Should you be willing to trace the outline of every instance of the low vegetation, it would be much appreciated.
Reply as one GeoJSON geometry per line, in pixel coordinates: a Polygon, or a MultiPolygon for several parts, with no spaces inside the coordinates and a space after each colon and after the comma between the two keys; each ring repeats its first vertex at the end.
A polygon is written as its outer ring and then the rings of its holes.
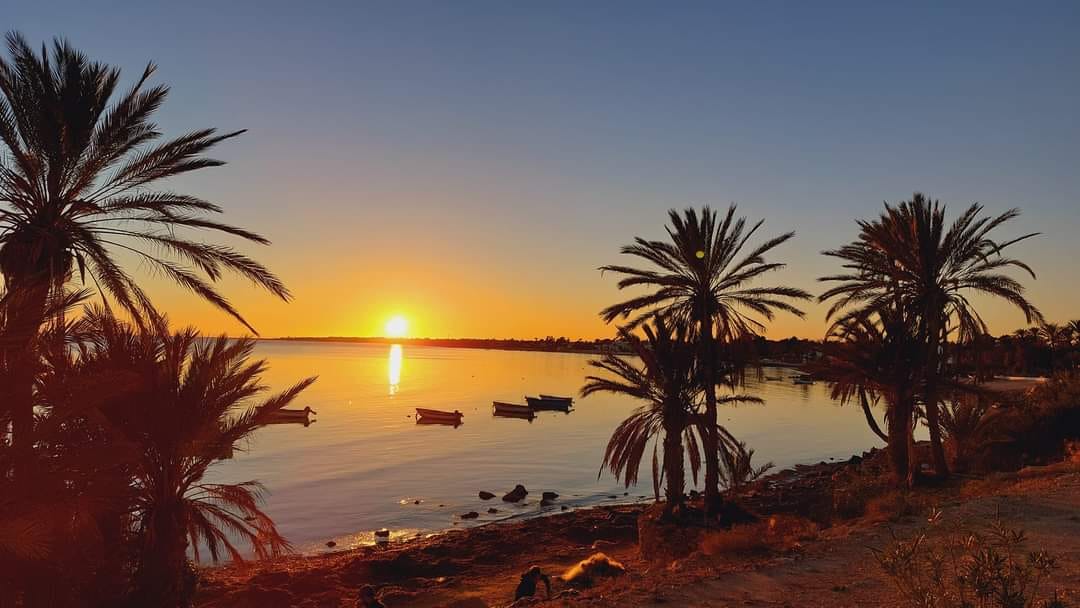
{"type": "Polygon", "coordinates": [[[1055,558],[1044,551],[1027,549],[1025,531],[1007,526],[999,516],[982,529],[961,523],[944,524],[942,511],[932,510],[928,518],[928,526],[909,537],[896,539],[890,545],[873,551],[882,570],[887,574],[906,603],[913,608],[1056,608],[1065,606],[1051,593],[1042,588],[1043,582],[1056,566],[1055,558]]]}

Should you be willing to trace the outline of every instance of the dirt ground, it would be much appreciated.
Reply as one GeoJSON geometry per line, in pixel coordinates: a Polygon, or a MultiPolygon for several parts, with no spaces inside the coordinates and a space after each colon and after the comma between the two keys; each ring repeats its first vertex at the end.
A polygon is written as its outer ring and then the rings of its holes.
{"type": "MultiPolygon", "coordinates": [[[[230,566],[207,571],[199,598],[201,607],[355,606],[360,586],[372,583],[386,606],[475,608],[532,607],[700,606],[705,607],[747,606],[840,607],[900,605],[898,596],[873,557],[869,547],[884,547],[895,535],[907,536],[925,523],[923,515],[911,515],[884,524],[867,517],[822,530],[812,539],[771,550],[704,555],[699,551],[681,559],[647,562],[640,557],[637,543],[639,506],[591,509],[521,522],[480,527],[396,547],[363,549],[321,556],[295,557],[247,566],[230,566]],[[599,550],[624,564],[628,573],[583,590],[567,590],[559,580],[553,581],[554,599],[512,602],[519,575],[534,564],[554,576],[599,550]]],[[[978,480],[924,493],[921,499],[944,510],[946,520],[961,520],[974,526],[986,524],[998,513],[1010,525],[1026,530],[1028,550],[1045,549],[1057,558],[1058,568],[1043,589],[1056,590],[1068,606],[1080,606],[1080,467],[1073,465],[1029,470],[988,480],[978,480]]]]}

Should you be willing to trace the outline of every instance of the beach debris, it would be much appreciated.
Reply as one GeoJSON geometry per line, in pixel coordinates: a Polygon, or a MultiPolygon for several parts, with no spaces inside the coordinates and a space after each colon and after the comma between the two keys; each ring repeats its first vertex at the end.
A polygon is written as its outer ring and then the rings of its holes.
{"type": "Polygon", "coordinates": [[[475,519],[479,517],[479,513],[475,511],[471,511],[460,515],[460,519],[475,519]]]}
{"type": "Polygon", "coordinates": [[[506,502],[510,502],[514,503],[519,502],[525,498],[528,492],[524,486],[518,483],[513,490],[503,496],[502,500],[506,502]]]}
{"type": "Polygon", "coordinates": [[[551,599],[551,591],[550,580],[548,576],[544,574],[538,566],[532,566],[526,572],[521,575],[520,580],[515,592],[515,601],[528,597],[534,597],[536,593],[538,583],[543,582],[545,586],[547,598],[551,599]]]}
{"type": "Polygon", "coordinates": [[[492,493],[487,491],[480,491],[479,494],[479,498],[483,500],[489,500],[495,497],[495,494],[492,493]]]}
{"type": "Polygon", "coordinates": [[[499,512],[500,511],[496,508],[492,507],[487,510],[487,512],[490,514],[494,514],[499,512]]]}
{"type": "Polygon", "coordinates": [[[378,539],[389,539],[390,535],[390,531],[384,528],[375,531],[374,536],[378,539]]]}
{"type": "Polygon", "coordinates": [[[558,498],[559,494],[555,492],[551,491],[544,491],[542,494],[542,500],[554,500],[558,498]]]}
{"type": "Polygon", "coordinates": [[[568,506],[564,505],[563,504],[560,508],[560,510],[564,511],[568,510],[568,506]]]}
{"type": "Polygon", "coordinates": [[[625,573],[626,569],[624,565],[601,552],[597,552],[569,569],[559,578],[568,585],[579,587],[591,587],[599,577],[614,577],[625,573]]]}
{"type": "Polygon", "coordinates": [[[357,604],[357,608],[385,608],[385,605],[377,598],[375,588],[371,585],[365,585],[360,589],[357,604]]]}
{"type": "Polygon", "coordinates": [[[326,541],[325,546],[329,548],[333,548],[336,547],[337,543],[336,542],[331,540],[332,541],[326,541]]]}

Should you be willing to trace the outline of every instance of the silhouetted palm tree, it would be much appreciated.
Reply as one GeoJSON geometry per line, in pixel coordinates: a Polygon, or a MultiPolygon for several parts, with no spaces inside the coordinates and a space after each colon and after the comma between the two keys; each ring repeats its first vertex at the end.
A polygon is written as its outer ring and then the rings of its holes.
{"type": "MultiPolygon", "coordinates": [[[[29,453],[33,460],[27,462],[31,475],[0,475],[0,604],[13,601],[20,605],[91,605],[94,600],[84,591],[90,588],[93,575],[105,566],[100,549],[102,534],[95,524],[95,515],[110,497],[87,486],[86,480],[94,482],[93,475],[101,455],[77,446],[65,445],[59,449],[68,426],[77,421],[78,413],[68,410],[53,410],[48,402],[35,400],[38,410],[32,420],[36,439],[49,449],[29,453]]],[[[54,336],[65,329],[48,323],[35,333],[29,344],[33,353],[44,353],[55,343],[54,336]]],[[[75,292],[49,302],[48,311],[54,320],[61,310],[73,307],[88,294],[75,292]]],[[[0,346],[11,339],[4,288],[0,287],[0,346]]],[[[0,471],[11,470],[17,451],[7,440],[0,437],[0,471]]],[[[0,398],[0,436],[5,435],[11,420],[10,404],[0,398]]],[[[82,395],[79,406],[83,411],[92,407],[96,392],[82,395]]],[[[34,360],[34,373],[43,374],[50,367],[41,357],[34,360]]],[[[0,347],[0,379],[9,361],[0,347]]]]}
{"type": "Polygon", "coordinates": [[[608,374],[603,376],[588,376],[581,391],[582,397],[603,391],[629,396],[646,403],[620,424],[613,433],[606,448],[603,464],[628,486],[637,483],[640,464],[649,443],[653,442],[653,486],[658,501],[661,484],[665,489],[665,514],[669,515],[682,504],[684,493],[684,436],[687,443],[693,478],[697,478],[700,457],[692,419],[703,392],[697,373],[697,360],[694,345],[686,340],[687,329],[681,325],[672,326],[660,315],[655,315],[653,324],[641,323],[644,341],[627,328],[620,328],[619,334],[641,361],[641,367],[623,356],[607,352],[601,359],[589,361],[590,365],[608,374]],[[662,474],[658,462],[659,441],[652,441],[663,434],[662,474]]]}
{"type": "Polygon", "coordinates": [[[1076,319],[1068,322],[1068,328],[1071,333],[1073,343],[1079,345],[1080,345],[1080,319],[1076,319]]]}
{"type": "MultiPolygon", "coordinates": [[[[210,219],[209,215],[222,212],[219,206],[192,196],[153,189],[162,180],[224,163],[202,155],[218,143],[243,133],[201,129],[158,144],[161,133],[151,118],[167,97],[168,87],[147,85],[156,68],[149,63],[130,89],[111,102],[120,80],[119,70],[91,61],[64,41],[55,40],[51,53],[36,53],[20,34],[7,34],[10,61],[0,58],[0,139],[7,157],[0,169],[0,270],[8,290],[10,325],[17,331],[15,352],[26,352],[25,346],[43,322],[48,299],[62,293],[75,274],[84,283],[88,281],[137,318],[155,315],[149,297],[113,255],[119,252],[131,253],[152,269],[220,308],[254,331],[213,285],[224,271],[234,272],[286,300],[290,294],[278,278],[254,260],[226,246],[205,243],[182,237],[183,230],[210,230],[264,244],[268,241],[257,234],[210,219]]],[[[31,440],[23,436],[32,423],[30,362],[16,363],[5,383],[15,419],[14,439],[25,447],[31,440]]]]}
{"type": "Polygon", "coordinates": [[[871,431],[887,443],[896,485],[910,485],[912,465],[910,461],[915,407],[917,367],[912,361],[918,357],[919,350],[907,330],[907,324],[890,311],[892,323],[883,322],[879,315],[869,319],[851,319],[832,328],[825,344],[827,356],[811,365],[813,373],[829,383],[832,398],[847,403],[857,398],[871,431]],[[872,411],[872,406],[883,401],[886,411],[887,433],[882,431],[872,411]]]}
{"type": "Polygon", "coordinates": [[[1046,345],[1049,350],[1049,365],[1051,373],[1056,369],[1058,361],[1058,355],[1070,345],[1070,333],[1068,327],[1054,323],[1044,322],[1036,330],[1038,339],[1046,345]]]}
{"type": "Polygon", "coordinates": [[[259,396],[267,390],[260,380],[267,367],[264,360],[251,361],[254,340],[201,339],[192,328],[172,334],[138,330],[97,309],[86,313],[75,363],[81,374],[98,374],[123,370],[132,378],[125,391],[102,407],[118,441],[132,447],[136,455],[130,466],[135,533],[139,539],[134,601],[138,605],[172,606],[182,602],[188,590],[184,580],[186,553],[190,547],[197,559],[204,549],[216,561],[223,553],[237,560],[243,559],[236,540],[247,542],[259,558],[278,554],[290,548],[268,515],[258,508],[263,488],[254,480],[238,484],[209,484],[201,481],[210,466],[224,458],[268,422],[316,379],[308,378],[281,393],[267,398],[259,396]]]}
{"type": "MultiPolygon", "coordinates": [[[[729,341],[759,334],[778,310],[803,315],[790,301],[810,298],[805,291],[791,287],[775,286],[751,287],[754,280],[770,272],[783,268],[783,264],[766,262],[765,255],[794,236],[793,231],[768,240],[743,254],[743,248],[762,225],[762,220],[747,229],[746,218],[736,216],[736,205],[731,205],[722,220],[706,205],[700,215],[693,209],[686,209],[681,215],[675,210],[669,211],[668,241],[648,240],[638,237],[633,245],[624,246],[620,252],[642,259],[654,267],[645,269],[616,265],[602,266],[601,270],[626,275],[617,283],[620,289],[642,287],[653,291],[605,308],[600,315],[608,323],[620,318],[629,319],[631,328],[656,311],[662,311],[672,322],[685,323],[693,329],[701,361],[717,362],[717,341],[729,341]]],[[[717,402],[715,389],[720,379],[716,365],[700,365],[700,382],[705,389],[704,434],[706,504],[711,511],[719,501],[721,437],[717,431],[717,402]]]]}
{"type": "Polygon", "coordinates": [[[1041,313],[1025,298],[1023,285],[1003,272],[1014,267],[1035,276],[1033,271],[1021,261],[1003,256],[1003,249],[1035,235],[1029,234],[1006,241],[992,240],[989,233],[1020,214],[1014,209],[995,217],[980,217],[982,207],[976,203],[946,228],[944,206],[916,192],[912,200],[895,206],[886,204],[884,213],[875,221],[859,221],[860,233],[858,240],[837,250],[823,252],[843,261],[847,273],[824,277],[819,280],[839,283],[820,296],[820,301],[835,300],[828,313],[829,318],[863,320],[887,309],[899,309],[912,323],[911,330],[923,347],[922,374],[922,394],[933,446],[935,465],[940,475],[948,474],[938,418],[939,387],[942,377],[941,353],[950,333],[955,330],[961,341],[987,331],[987,327],[968,298],[977,293],[1002,298],[1022,311],[1029,322],[1041,320],[1041,313]]]}
{"type": "Polygon", "coordinates": [[[771,461],[756,467],[752,463],[754,450],[747,447],[746,443],[729,436],[725,438],[726,449],[722,450],[721,484],[727,489],[736,490],[760,478],[775,466],[771,461]]]}

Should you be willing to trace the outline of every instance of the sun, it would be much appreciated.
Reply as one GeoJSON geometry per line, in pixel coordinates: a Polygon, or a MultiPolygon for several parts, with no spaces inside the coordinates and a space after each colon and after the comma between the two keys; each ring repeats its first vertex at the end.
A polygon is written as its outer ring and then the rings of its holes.
{"type": "Polygon", "coordinates": [[[398,338],[405,337],[408,329],[408,322],[402,315],[395,315],[386,322],[384,329],[386,337],[398,338]]]}

